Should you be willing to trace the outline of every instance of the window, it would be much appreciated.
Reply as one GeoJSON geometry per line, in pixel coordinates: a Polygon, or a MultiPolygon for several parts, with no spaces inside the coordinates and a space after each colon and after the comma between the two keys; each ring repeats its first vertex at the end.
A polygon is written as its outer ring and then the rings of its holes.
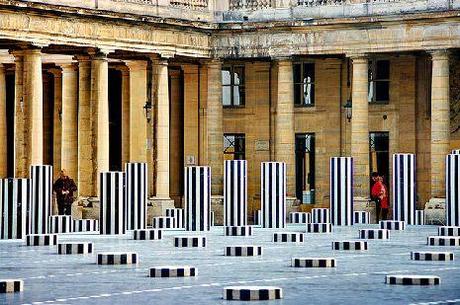
{"type": "Polygon", "coordinates": [[[224,160],[244,160],[245,158],[245,135],[243,134],[224,134],[224,160]]]}
{"type": "Polygon", "coordinates": [[[368,75],[369,79],[368,102],[371,103],[380,103],[384,104],[389,102],[390,75],[390,60],[369,60],[369,73],[368,75]]]}
{"type": "Polygon", "coordinates": [[[313,204],[315,201],[314,197],[315,187],[315,137],[314,133],[307,133],[305,134],[296,134],[295,142],[296,166],[296,196],[302,203],[309,204],[313,204]]]}
{"type": "Polygon", "coordinates": [[[222,69],[222,99],[224,107],[237,107],[245,105],[245,70],[244,66],[224,66],[222,69]]]}
{"type": "Polygon", "coordinates": [[[296,106],[314,106],[314,101],[315,63],[296,63],[293,65],[294,81],[294,101],[296,106]]]}

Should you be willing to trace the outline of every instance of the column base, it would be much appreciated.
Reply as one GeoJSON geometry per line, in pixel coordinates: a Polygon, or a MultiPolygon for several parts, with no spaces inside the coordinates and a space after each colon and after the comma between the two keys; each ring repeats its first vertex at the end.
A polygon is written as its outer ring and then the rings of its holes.
{"type": "Polygon", "coordinates": [[[356,211],[364,211],[369,212],[370,216],[369,222],[375,224],[376,222],[376,206],[375,202],[370,200],[369,198],[363,197],[354,197],[354,201],[353,210],[356,211]]]}
{"type": "Polygon", "coordinates": [[[147,200],[147,225],[152,225],[152,218],[158,216],[164,216],[166,213],[166,209],[169,208],[175,208],[174,201],[175,200],[168,198],[152,197],[147,200]]]}
{"type": "Polygon", "coordinates": [[[445,225],[446,223],[445,203],[446,199],[444,198],[431,198],[425,205],[424,211],[425,213],[425,224],[441,225],[445,225]]]}

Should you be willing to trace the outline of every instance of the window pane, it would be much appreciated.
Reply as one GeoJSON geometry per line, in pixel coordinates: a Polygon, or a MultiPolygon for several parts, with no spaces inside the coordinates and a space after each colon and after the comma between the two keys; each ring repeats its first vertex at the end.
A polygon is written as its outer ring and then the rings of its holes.
{"type": "Polygon", "coordinates": [[[224,136],[224,152],[227,152],[230,148],[233,153],[233,149],[235,141],[235,137],[232,135],[227,135],[229,134],[225,135],[224,136]]]}
{"type": "Polygon", "coordinates": [[[244,67],[234,67],[234,84],[237,85],[244,85],[244,67]]]}
{"type": "Polygon", "coordinates": [[[379,60],[377,61],[376,74],[376,79],[389,79],[390,77],[390,64],[389,60],[379,60]]]}
{"type": "Polygon", "coordinates": [[[314,82],[315,74],[315,70],[314,72],[315,67],[314,63],[304,63],[304,69],[303,82],[310,82],[310,83],[314,82]]]}
{"type": "Polygon", "coordinates": [[[233,104],[231,105],[238,106],[242,104],[240,104],[241,100],[239,86],[233,86],[233,104]]]}
{"type": "Polygon", "coordinates": [[[222,85],[230,85],[231,83],[231,74],[230,69],[229,67],[226,67],[222,68],[222,85]]]}
{"type": "Polygon", "coordinates": [[[301,93],[303,89],[303,85],[301,84],[295,84],[294,87],[294,99],[295,105],[302,105],[302,98],[301,93]]]}
{"type": "Polygon", "coordinates": [[[293,65],[294,77],[294,83],[296,84],[301,83],[301,78],[302,80],[301,73],[301,64],[295,64],[293,65]]]}
{"type": "Polygon", "coordinates": [[[223,86],[222,89],[222,98],[223,104],[224,106],[228,106],[232,105],[231,100],[231,86],[223,86]]]}
{"type": "Polygon", "coordinates": [[[387,81],[379,81],[377,82],[376,83],[376,101],[381,102],[389,101],[389,82],[387,81]]]}
{"type": "Polygon", "coordinates": [[[303,86],[303,92],[304,98],[303,96],[304,105],[313,105],[314,101],[314,85],[310,83],[305,83],[303,86]]]}
{"type": "Polygon", "coordinates": [[[245,87],[243,86],[237,86],[239,87],[234,87],[238,89],[239,95],[238,93],[239,98],[237,101],[235,98],[234,102],[234,105],[241,106],[245,105],[245,87]]]}

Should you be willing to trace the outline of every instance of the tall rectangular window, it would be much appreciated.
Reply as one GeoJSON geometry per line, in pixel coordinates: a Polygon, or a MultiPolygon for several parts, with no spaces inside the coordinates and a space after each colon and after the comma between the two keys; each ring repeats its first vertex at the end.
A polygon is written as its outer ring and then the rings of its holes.
{"type": "Polygon", "coordinates": [[[224,107],[239,107],[245,105],[245,70],[244,66],[240,65],[232,65],[228,66],[224,66],[222,69],[222,99],[224,107]]]}
{"type": "Polygon", "coordinates": [[[315,63],[302,62],[304,63],[293,63],[294,91],[294,102],[296,106],[314,106],[315,90],[315,63]]]}
{"type": "Polygon", "coordinates": [[[245,158],[245,135],[243,134],[224,134],[224,160],[244,160],[245,158]]]}
{"type": "MultiPolygon", "coordinates": [[[[369,148],[370,174],[373,172],[377,172],[384,177],[384,182],[388,187],[389,177],[390,161],[389,146],[389,132],[369,132],[369,148]]],[[[372,180],[370,184],[372,186],[372,180]]]]}
{"type": "Polygon", "coordinates": [[[315,202],[314,194],[315,192],[315,137],[314,133],[307,133],[303,134],[296,134],[295,139],[296,169],[296,196],[302,203],[309,204],[315,202]]]}
{"type": "Polygon", "coordinates": [[[390,84],[390,60],[378,60],[374,59],[369,61],[369,71],[368,76],[369,80],[368,101],[370,103],[377,103],[384,104],[388,103],[390,98],[389,94],[390,84]]]}

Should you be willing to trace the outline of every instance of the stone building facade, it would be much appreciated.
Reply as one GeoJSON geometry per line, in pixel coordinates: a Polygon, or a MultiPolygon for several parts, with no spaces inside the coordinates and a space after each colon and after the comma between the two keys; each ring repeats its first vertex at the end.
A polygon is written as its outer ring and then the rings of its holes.
{"type": "Polygon", "coordinates": [[[27,177],[30,164],[52,164],[56,175],[64,167],[77,182],[79,199],[98,197],[98,171],[122,170],[124,162],[148,162],[150,195],[153,202],[182,204],[184,165],[210,165],[212,169],[212,192],[218,203],[223,189],[223,163],[226,159],[243,158],[248,160],[249,208],[254,211],[260,205],[260,161],[286,161],[288,170],[288,197],[323,207],[329,204],[329,157],[353,155],[355,162],[355,196],[358,201],[368,198],[370,171],[379,170],[391,181],[391,155],[398,152],[417,153],[418,208],[432,199],[445,197],[444,157],[452,149],[460,147],[460,96],[459,92],[460,0],[377,1],[319,0],[282,1],[278,0],[152,0],[36,1],[0,0],[0,125],[0,176],[27,177]]]}

